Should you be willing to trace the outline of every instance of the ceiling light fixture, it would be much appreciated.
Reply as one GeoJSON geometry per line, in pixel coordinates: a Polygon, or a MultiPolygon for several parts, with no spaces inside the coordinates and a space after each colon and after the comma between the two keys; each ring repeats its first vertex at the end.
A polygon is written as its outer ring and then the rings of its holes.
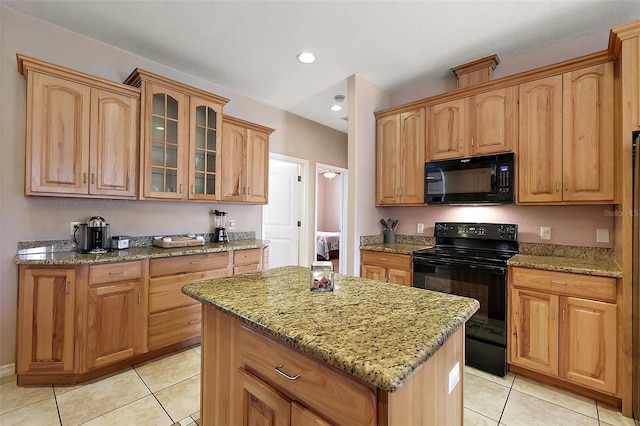
{"type": "Polygon", "coordinates": [[[313,53],[309,52],[302,52],[297,55],[297,57],[298,61],[302,63],[307,64],[313,63],[316,59],[315,55],[313,53]]]}
{"type": "Polygon", "coordinates": [[[336,95],[335,94],[334,99],[336,103],[330,107],[330,110],[336,112],[343,110],[343,106],[339,104],[342,103],[344,101],[345,97],[344,95],[336,95]]]}
{"type": "Polygon", "coordinates": [[[332,179],[336,177],[337,175],[337,173],[332,171],[325,171],[323,174],[324,177],[330,179],[332,179]]]}

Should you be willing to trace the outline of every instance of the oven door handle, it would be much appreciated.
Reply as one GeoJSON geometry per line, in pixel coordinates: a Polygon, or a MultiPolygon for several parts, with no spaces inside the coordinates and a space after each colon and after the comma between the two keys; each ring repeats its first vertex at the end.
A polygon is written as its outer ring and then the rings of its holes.
{"type": "Polygon", "coordinates": [[[436,259],[414,258],[413,260],[414,264],[451,266],[461,266],[470,268],[474,269],[478,269],[487,270],[498,273],[502,275],[506,274],[507,270],[506,266],[489,265],[485,264],[479,264],[469,263],[464,261],[460,261],[447,259],[436,259]]]}

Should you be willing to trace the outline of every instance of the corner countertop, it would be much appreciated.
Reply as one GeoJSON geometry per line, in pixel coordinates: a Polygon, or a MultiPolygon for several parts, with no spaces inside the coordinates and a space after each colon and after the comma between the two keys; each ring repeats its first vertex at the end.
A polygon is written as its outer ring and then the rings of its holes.
{"type": "Polygon", "coordinates": [[[182,292],[195,299],[236,317],[242,322],[279,341],[388,392],[396,391],[416,368],[429,359],[464,322],[479,309],[479,302],[473,299],[339,274],[334,275],[335,292],[310,292],[310,269],[297,266],[288,266],[254,273],[198,282],[184,286],[182,292]]]}
{"type": "Polygon", "coordinates": [[[508,266],[516,266],[537,269],[565,272],[577,273],[590,275],[617,278],[622,277],[622,270],[618,264],[612,259],[590,259],[569,257],[517,254],[507,261],[508,266]]]}
{"type": "Polygon", "coordinates": [[[116,250],[103,254],[81,254],[75,251],[51,252],[16,255],[14,259],[15,264],[38,265],[74,265],[93,264],[128,261],[149,258],[155,258],[230,251],[266,247],[269,241],[252,239],[232,241],[228,243],[207,243],[201,246],[170,248],[162,248],[154,246],[142,247],[137,247],[121,250],[116,250]]]}
{"type": "Polygon", "coordinates": [[[430,248],[434,246],[430,245],[420,245],[414,244],[396,243],[390,244],[381,243],[377,244],[371,244],[361,245],[359,250],[364,250],[381,252],[390,253],[410,255],[416,250],[430,248]]]}

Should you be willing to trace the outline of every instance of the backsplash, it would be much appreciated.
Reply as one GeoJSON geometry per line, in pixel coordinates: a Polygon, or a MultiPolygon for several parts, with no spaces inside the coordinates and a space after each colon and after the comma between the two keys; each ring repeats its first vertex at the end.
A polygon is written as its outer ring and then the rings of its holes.
{"type": "MultiPolygon", "coordinates": [[[[48,252],[59,252],[76,251],[76,246],[74,240],[50,240],[46,241],[32,241],[18,242],[18,254],[28,254],[48,252]]],[[[129,239],[129,247],[146,247],[151,246],[154,236],[131,236],[129,239]]],[[[251,240],[256,238],[254,230],[247,232],[228,232],[229,241],[251,240]]],[[[198,234],[204,237],[206,243],[210,243],[214,236],[213,232],[212,233],[198,234]]],[[[175,235],[167,235],[170,236],[177,236],[175,235]]]]}
{"type": "Polygon", "coordinates": [[[561,245],[538,243],[531,243],[521,242],[519,245],[519,254],[544,256],[565,257],[576,258],[588,260],[614,260],[614,250],[610,248],[561,245]]]}
{"type": "MultiPolygon", "coordinates": [[[[396,243],[400,244],[429,245],[435,245],[435,238],[430,236],[408,235],[402,235],[396,234],[396,243]]],[[[380,235],[360,236],[360,245],[366,245],[383,244],[384,240],[383,235],[379,234],[380,235]]]]}

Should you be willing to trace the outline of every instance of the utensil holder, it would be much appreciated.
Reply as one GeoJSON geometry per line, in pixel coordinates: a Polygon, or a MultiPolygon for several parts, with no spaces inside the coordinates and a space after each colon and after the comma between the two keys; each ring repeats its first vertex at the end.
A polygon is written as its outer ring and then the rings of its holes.
{"type": "Polygon", "coordinates": [[[384,241],[385,244],[391,244],[395,243],[395,239],[396,235],[395,236],[395,231],[388,230],[384,230],[386,231],[383,231],[384,241]]]}

